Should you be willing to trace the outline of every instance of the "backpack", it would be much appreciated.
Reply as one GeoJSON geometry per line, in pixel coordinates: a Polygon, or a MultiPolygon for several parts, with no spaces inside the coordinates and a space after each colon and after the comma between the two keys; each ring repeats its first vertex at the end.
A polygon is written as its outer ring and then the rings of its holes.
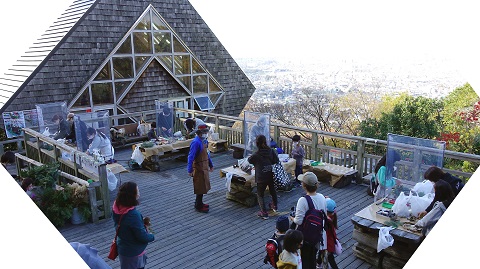
{"type": "Polygon", "coordinates": [[[268,239],[265,245],[266,254],[264,259],[264,263],[266,264],[270,263],[274,268],[278,268],[276,264],[279,259],[279,255],[282,251],[282,243],[284,235],[280,235],[277,239],[275,232],[272,237],[268,239]]]}
{"type": "Polygon", "coordinates": [[[323,209],[321,210],[316,209],[310,196],[308,195],[303,195],[307,201],[308,205],[308,209],[305,215],[302,225],[297,227],[298,230],[302,231],[304,238],[304,242],[306,242],[313,246],[320,242],[323,247],[323,231],[325,228],[325,221],[327,217],[323,209]]]}

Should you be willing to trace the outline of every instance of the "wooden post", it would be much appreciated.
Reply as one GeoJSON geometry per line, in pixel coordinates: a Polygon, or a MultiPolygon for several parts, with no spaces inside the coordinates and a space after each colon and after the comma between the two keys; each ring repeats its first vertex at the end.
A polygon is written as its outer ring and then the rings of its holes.
{"type": "Polygon", "coordinates": [[[318,150],[317,145],[318,147],[318,134],[315,132],[314,131],[312,135],[312,139],[313,159],[311,155],[310,158],[316,161],[317,161],[319,157],[318,150]]]}
{"type": "Polygon", "coordinates": [[[278,141],[280,134],[280,130],[279,126],[274,126],[274,137],[273,139],[278,145],[279,141],[278,141]]]}
{"type": "Polygon", "coordinates": [[[111,217],[111,213],[110,202],[108,185],[106,163],[99,165],[98,170],[99,180],[101,184],[101,191],[104,210],[104,214],[106,220],[107,219],[111,217]]]}
{"type": "MultiPolygon", "coordinates": [[[[89,202],[90,202],[92,222],[95,223],[97,223],[99,219],[98,214],[97,201],[95,187],[93,184],[91,184],[87,187],[89,198],[89,202]]],[[[97,183],[99,182],[94,182],[97,183]]]]}
{"type": "Polygon", "coordinates": [[[363,182],[363,179],[362,179],[364,172],[364,157],[365,151],[364,153],[365,147],[365,140],[358,140],[357,143],[358,143],[357,150],[357,163],[355,168],[356,168],[358,172],[357,175],[357,183],[359,184],[363,182]]]}

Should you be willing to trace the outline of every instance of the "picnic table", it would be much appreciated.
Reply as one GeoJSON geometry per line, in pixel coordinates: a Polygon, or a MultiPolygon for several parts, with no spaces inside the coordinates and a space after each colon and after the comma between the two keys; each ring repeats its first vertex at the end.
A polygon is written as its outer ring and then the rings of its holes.
{"type": "Polygon", "coordinates": [[[346,186],[350,184],[356,177],[358,171],[355,169],[338,165],[327,163],[320,164],[315,166],[312,166],[309,160],[304,160],[303,169],[304,172],[310,171],[314,173],[317,177],[319,181],[325,182],[329,182],[330,186],[337,188],[341,188],[346,186]]]}
{"type": "Polygon", "coordinates": [[[352,247],[354,255],[363,260],[379,268],[403,268],[423,240],[420,231],[415,231],[406,228],[402,226],[405,222],[407,226],[415,221],[410,221],[406,218],[399,218],[394,222],[390,218],[376,213],[381,209],[383,200],[381,200],[368,206],[355,214],[351,219],[354,226],[353,234],[352,238],[357,241],[352,247]],[[379,232],[379,227],[391,226],[394,223],[398,225],[398,227],[390,231],[390,233],[394,239],[393,245],[377,253],[378,236],[379,232]]]}
{"type": "MultiPolygon", "coordinates": [[[[243,204],[250,207],[256,205],[257,202],[256,197],[256,187],[254,169],[252,173],[245,173],[242,169],[238,167],[229,166],[224,168],[220,169],[220,177],[227,177],[227,173],[232,176],[229,184],[230,188],[226,193],[226,198],[243,204]]],[[[295,166],[295,160],[290,158],[286,161],[281,161],[282,165],[287,173],[293,173],[295,166]]]]}
{"type": "Polygon", "coordinates": [[[133,151],[137,146],[145,158],[144,163],[143,161],[142,166],[152,171],[160,171],[160,161],[162,160],[176,158],[182,156],[187,156],[190,145],[193,139],[189,139],[187,140],[178,140],[173,143],[163,144],[159,144],[155,143],[152,147],[145,147],[141,145],[144,143],[139,143],[132,146],[133,151]]]}

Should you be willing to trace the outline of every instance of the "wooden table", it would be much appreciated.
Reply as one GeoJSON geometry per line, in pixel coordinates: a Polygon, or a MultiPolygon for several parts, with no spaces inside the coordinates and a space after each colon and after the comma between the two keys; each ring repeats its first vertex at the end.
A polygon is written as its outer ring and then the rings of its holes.
{"type": "MultiPolygon", "coordinates": [[[[234,169],[233,165],[220,169],[220,177],[226,177],[227,173],[233,174],[230,186],[230,191],[227,190],[226,194],[226,198],[243,204],[247,206],[251,207],[257,204],[256,192],[255,188],[256,186],[254,170],[250,175],[237,167],[234,169]]],[[[295,160],[290,158],[287,162],[281,162],[285,170],[289,173],[293,173],[295,166],[295,160]]]]}
{"type": "Polygon", "coordinates": [[[333,187],[337,188],[341,188],[346,186],[350,184],[353,179],[355,179],[358,171],[352,168],[326,163],[322,164],[324,165],[311,166],[309,162],[304,161],[303,172],[310,171],[314,173],[317,177],[319,181],[328,182],[333,187]]]}
{"type": "Polygon", "coordinates": [[[217,140],[209,140],[208,143],[208,148],[212,153],[221,152],[227,150],[228,146],[228,142],[227,140],[219,139],[217,140]]]}
{"type": "Polygon", "coordinates": [[[403,268],[409,259],[413,254],[423,240],[421,233],[408,230],[401,225],[405,222],[409,221],[405,218],[398,218],[399,226],[395,229],[391,230],[390,233],[394,239],[393,245],[377,253],[378,236],[379,232],[379,227],[384,227],[391,220],[387,217],[375,213],[382,207],[374,203],[354,215],[351,220],[354,225],[353,235],[352,238],[357,241],[352,248],[355,255],[359,258],[366,261],[371,264],[380,267],[392,269],[403,268]]]}
{"type": "Polygon", "coordinates": [[[142,166],[152,171],[160,171],[160,160],[175,158],[187,155],[191,143],[194,139],[189,139],[187,140],[180,140],[170,144],[155,144],[154,146],[147,148],[142,147],[142,143],[136,144],[132,146],[133,150],[138,146],[140,151],[141,151],[145,158],[144,163],[143,161],[142,166]]]}

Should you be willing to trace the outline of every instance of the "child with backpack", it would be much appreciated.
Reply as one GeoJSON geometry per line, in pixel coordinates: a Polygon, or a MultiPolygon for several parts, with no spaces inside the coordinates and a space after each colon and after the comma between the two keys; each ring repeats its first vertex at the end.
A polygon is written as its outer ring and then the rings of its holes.
{"type": "Polygon", "coordinates": [[[277,268],[277,264],[279,255],[283,250],[283,243],[285,234],[289,227],[289,221],[288,217],[284,215],[277,218],[276,223],[276,230],[271,238],[268,239],[265,246],[267,254],[264,259],[265,264],[269,263],[275,268],[277,268]]]}
{"type": "Polygon", "coordinates": [[[338,228],[336,208],[336,204],[334,200],[328,197],[326,198],[327,208],[326,233],[327,237],[327,248],[326,252],[319,252],[317,262],[320,266],[320,268],[328,268],[328,263],[332,269],[338,269],[335,259],[334,255],[336,251],[335,251],[338,238],[337,239],[336,231],[338,228]]]}
{"type": "Polygon", "coordinates": [[[303,188],[307,194],[299,198],[296,206],[295,217],[289,217],[296,225],[298,230],[302,231],[304,239],[303,245],[301,249],[302,261],[302,268],[305,269],[316,268],[316,262],[317,252],[326,249],[326,232],[324,227],[326,216],[325,212],[327,211],[325,197],[321,194],[316,192],[318,187],[318,180],[316,175],[311,172],[307,172],[298,176],[303,188]]]}
{"type": "Polygon", "coordinates": [[[277,263],[277,269],[293,269],[308,268],[303,265],[301,253],[301,249],[303,242],[303,235],[301,231],[289,229],[286,233],[284,239],[284,249],[279,256],[279,260],[277,263]]]}

